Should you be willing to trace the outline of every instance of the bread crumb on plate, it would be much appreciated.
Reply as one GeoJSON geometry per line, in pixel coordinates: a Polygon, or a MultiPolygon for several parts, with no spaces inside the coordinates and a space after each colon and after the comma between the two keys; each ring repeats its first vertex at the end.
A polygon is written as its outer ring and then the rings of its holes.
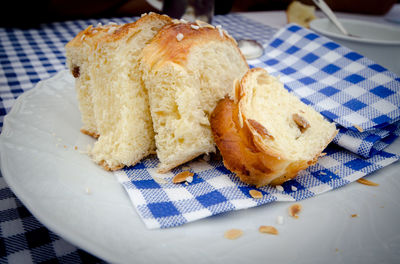
{"type": "Polygon", "coordinates": [[[243,235],[243,231],[239,229],[229,229],[231,230],[227,230],[224,234],[224,237],[230,240],[234,240],[242,236],[243,235]]]}
{"type": "Polygon", "coordinates": [[[296,203],[289,207],[289,214],[290,216],[295,218],[297,219],[299,217],[298,214],[302,209],[302,208],[301,204],[296,203]]]}
{"type": "Polygon", "coordinates": [[[361,178],[357,180],[357,182],[365,185],[372,186],[379,186],[379,184],[368,180],[363,178],[361,178]]]}
{"type": "Polygon", "coordinates": [[[284,223],[284,219],[283,216],[277,216],[276,223],[280,225],[282,225],[284,223]]]}
{"type": "Polygon", "coordinates": [[[275,227],[271,226],[265,226],[263,225],[259,227],[259,232],[262,233],[270,234],[274,235],[278,235],[279,233],[277,229],[275,227]]]}

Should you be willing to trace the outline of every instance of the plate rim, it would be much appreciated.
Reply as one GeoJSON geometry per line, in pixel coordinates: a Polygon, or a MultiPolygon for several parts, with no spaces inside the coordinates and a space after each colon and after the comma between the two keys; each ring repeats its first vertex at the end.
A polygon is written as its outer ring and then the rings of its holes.
{"type": "MultiPolygon", "coordinates": [[[[400,40],[396,41],[397,40],[384,40],[365,38],[359,38],[336,33],[326,30],[326,28],[320,26],[324,23],[330,23],[329,18],[318,18],[310,21],[310,29],[311,29],[319,33],[328,37],[332,37],[337,38],[342,40],[351,41],[357,43],[371,44],[375,44],[391,46],[395,46],[400,45],[400,40]]],[[[372,27],[388,29],[400,32],[400,29],[390,25],[379,23],[361,20],[344,18],[339,18],[338,20],[343,23],[344,26],[346,26],[346,23],[349,23],[357,25],[368,25],[372,27]]]]}
{"type": "MultiPolygon", "coordinates": [[[[58,236],[77,248],[77,249],[81,249],[106,261],[111,262],[114,260],[113,256],[108,254],[108,251],[99,251],[98,247],[88,241],[85,241],[84,237],[68,232],[67,229],[59,228],[57,224],[50,221],[44,216],[40,210],[35,209],[35,206],[31,203],[29,198],[14,181],[14,179],[9,171],[8,165],[5,161],[6,155],[4,151],[0,151],[0,168],[1,174],[8,186],[14,194],[36,219],[45,227],[58,236]]],[[[64,68],[48,78],[40,80],[34,87],[20,95],[15,101],[11,109],[4,117],[2,130],[0,134],[0,150],[4,148],[4,141],[6,141],[4,133],[6,133],[9,125],[8,119],[17,114],[22,104],[26,98],[35,93],[48,81],[53,81],[58,78],[68,74],[68,70],[64,68]]]]}
{"type": "MultiPolygon", "coordinates": [[[[276,207],[280,210],[284,208],[286,212],[288,202],[280,202],[243,210],[234,211],[229,213],[232,218],[218,219],[220,217],[213,218],[211,217],[176,228],[150,230],[146,228],[144,224],[134,210],[133,205],[132,208],[133,214],[137,215],[136,220],[141,224],[139,228],[146,232],[144,239],[147,235],[152,236],[156,236],[160,233],[162,239],[168,237],[167,242],[171,241],[173,243],[171,235],[175,235],[176,233],[181,236],[189,234],[191,235],[190,239],[193,239],[196,243],[196,239],[201,242],[205,240],[202,236],[208,231],[217,229],[222,234],[207,235],[207,240],[204,242],[213,242],[218,243],[215,245],[222,245],[219,242],[223,241],[223,247],[216,247],[217,253],[222,249],[225,250],[229,250],[233,249],[239,245],[245,245],[252,238],[255,236],[251,234],[244,236],[242,240],[234,242],[223,239],[222,232],[229,228],[233,222],[237,224],[238,220],[242,228],[246,228],[248,224],[252,228],[257,228],[255,224],[261,220],[264,223],[268,218],[273,219],[276,215],[277,212],[276,207]],[[217,240],[215,241],[209,241],[217,235],[220,240],[222,241],[217,240]],[[254,219],[248,218],[249,214],[251,216],[256,216],[254,219]],[[246,222],[242,222],[244,215],[246,222]],[[235,214],[238,218],[235,218],[235,214]],[[221,225],[223,229],[221,231],[221,225]]],[[[67,229],[60,229],[58,224],[51,221],[46,221],[46,217],[41,214],[33,213],[31,209],[33,205],[28,201],[21,199],[20,193],[17,195],[18,190],[15,194],[21,201],[44,226],[56,234],[59,234],[60,238],[70,242],[74,246],[87,251],[96,256],[104,260],[112,263],[114,262],[119,263],[125,261],[128,253],[122,256],[118,255],[113,251],[108,250],[106,251],[97,245],[99,244],[93,244],[89,241],[85,240],[84,236],[77,237],[75,233],[69,233],[67,229]],[[55,233],[54,230],[58,230],[55,233]]],[[[252,256],[260,256],[251,252],[246,252],[242,255],[243,250],[235,250],[232,255],[234,258],[230,257],[232,263],[236,263],[240,262],[240,257],[247,256],[251,253],[252,256]]],[[[300,220],[294,220],[290,223],[290,219],[285,219],[288,223],[282,228],[288,228],[295,229],[297,233],[304,229],[293,223],[300,220]]],[[[137,252],[136,258],[129,260],[141,263],[145,263],[142,258],[148,256],[148,252],[144,251],[143,253],[137,252]]],[[[343,258],[338,254],[332,251],[332,258],[328,259],[326,263],[333,263],[341,259],[349,259],[348,256],[343,258]]],[[[278,239],[285,240],[290,238],[284,236],[284,231],[282,236],[277,238],[273,238],[270,240],[263,240],[266,238],[261,238],[264,243],[278,243],[278,239]]],[[[40,84],[58,76],[62,74],[61,72],[48,79],[44,80],[39,83],[31,90],[26,92],[26,96],[27,96],[34,92],[40,84]]],[[[3,159],[7,156],[0,150],[0,166],[5,180],[3,159]]],[[[316,208],[320,205],[315,203],[316,200],[314,196],[313,198],[304,200],[300,203],[307,204],[315,204],[316,208]]],[[[195,263],[218,263],[217,259],[211,262],[205,262],[200,259],[190,259],[195,263]]],[[[169,251],[167,256],[164,251],[159,251],[160,257],[175,256],[175,254],[169,251]]],[[[185,260],[188,260],[187,255],[190,252],[180,252],[180,257],[185,260]]],[[[325,199],[334,193],[333,191],[322,195],[320,201],[325,199]]],[[[0,149],[3,149],[4,139],[2,135],[0,135],[0,149]]],[[[157,260],[167,263],[174,263],[170,258],[161,260],[157,258],[157,260]]],[[[210,258],[214,256],[215,252],[209,252],[208,259],[205,258],[206,261],[210,258]]],[[[284,262],[288,262],[289,258],[278,256],[284,262]]],[[[302,220],[307,220],[312,223],[312,221],[302,216],[302,220]]],[[[316,255],[315,259],[321,258],[321,255],[316,255]]],[[[138,228],[133,221],[133,228],[138,228]]],[[[160,239],[159,243],[164,243],[166,242],[160,239]]],[[[15,108],[17,110],[11,110],[9,114],[18,110],[15,108]]],[[[316,209],[314,209],[308,208],[308,212],[316,209]]],[[[26,97],[21,95],[17,100],[20,98],[24,98],[26,97]]],[[[299,239],[298,235],[294,240],[295,241],[299,239]]],[[[272,259],[276,254],[276,253],[271,255],[272,259]]],[[[352,187],[347,185],[347,190],[352,187]]],[[[300,249],[305,246],[297,246],[300,249]]],[[[386,168],[386,170],[392,170],[394,169],[386,168]]],[[[209,245],[203,248],[208,248],[211,246],[209,245]]],[[[134,253],[136,251],[132,251],[128,254],[134,253]]],[[[201,252],[194,252],[201,255],[201,252]]],[[[9,185],[10,189],[15,190],[9,185]]],[[[178,241],[182,243],[187,241],[178,241]]],[[[357,188],[353,184],[353,188],[357,188]]],[[[123,189],[121,189],[121,193],[123,193],[123,189]]],[[[302,264],[306,262],[298,262],[302,264]]],[[[157,254],[154,254],[155,259],[157,254]]],[[[307,258],[302,260],[307,261],[307,258]]],[[[327,252],[323,250],[320,252],[327,252]]],[[[343,213],[340,210],[339,213],[343,213]]],[[[309,246],[305,247],[309,249],[309,246]]],[[[118,185],[119,183],[115,180],[118,185]]],[[[13,107],[14,109],[15,103],[13,107]]]]}

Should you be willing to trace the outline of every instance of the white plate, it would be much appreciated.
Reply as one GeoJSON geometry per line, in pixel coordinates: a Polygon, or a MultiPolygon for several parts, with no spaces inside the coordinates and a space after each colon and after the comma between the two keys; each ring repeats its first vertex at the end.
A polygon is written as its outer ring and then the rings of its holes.
{"type": "Polygon", "coordinates": [[[338,19],[340,21],[348,32],[359,37],[344,36],[327,18],[312,20],[309,27],[315,31],[330,38],[339,43],[366,56],[371,59],[394,72],[400,75],[400,29],[399,27],[359,20],[347,19],[338,19]]]}
{"type": "MultiPolygon", "coordinates": [[[[147,230],[129,200],[122,186],[117,182],[112,173],[107,173],[91,162],[87,156],[78,151],[93,143],[92,139],[78,132],[81,125],[72,79],[65,71],[41,83],[35,88],[20,97],[5,120],[2,134],[0,138],[1,171],[8,184],[30,211],[48,228],[79,247],[110,262],[119,263],[240,263],[256,261],[260,263],[339,263],[392,263],[400,260],[400,229],[398,224],[400,217],[400,184],[398,174],[400,164],[396,163],[371,175],[369,179],[378,183],[380,187],[371,187],[355,183],[319,196],[302,201],[303,209],[298,220],[288,217],[287,210],[291,203],[281,202],[212,217],[179,227],[160,230],[147,230]],[[232,241],[223,238],[223,232],[231,228],[240,228],[245,234],[239,239],[232,241]],[[257,229],[261,225],[274,225],[280,232],[278,236],[260,234],[257,229]],[[284,225],[276,225],[276,217],[284,216],[284,225]],[[88,187],[92,194],[85,193],[88,187]],[[351,214],[359,214],[353,219],[351,214]]],[[[400,143],[398,139],[390,148],[400,153],[400,143]]]]}

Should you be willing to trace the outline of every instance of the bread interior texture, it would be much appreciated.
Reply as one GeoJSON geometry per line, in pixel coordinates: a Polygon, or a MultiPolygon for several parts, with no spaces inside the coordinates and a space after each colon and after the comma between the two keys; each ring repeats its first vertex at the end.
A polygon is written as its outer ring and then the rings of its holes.
{"type": "Polygon", "coordinates": [[[143,67],[143,74],[149,94],[152,118],[154,125],[157,154],[160,161],[159,171],[165,172],[204,153],[215,152],[215,146],[210,127],[209,116],[220,99],[231,92],[234,79],[241,78],[248,68],[247,64],[235,45],[230,42],[214,41],[200,42],[192,46],[183,60],[178,61],[161,59],[157,62],[149,62],[144,59],[143,67]],[[149,64],[153,65],[150,69],[149,64]]]}
{"type": "Polygon", "coordinates": [[[323,116],[301,101],[295,96],[291,94],[284,88],[282,83],[265,71],[258,71],[254,78],[250,78],[246,79],[246,86],[245,95],[240,104],[241,110],[248,120],[255,120],[263,126],[268,132],[269,136],[262,138],[262,145],[269,148],[269,153],[283,159],[292,160],[311,160],[323,150],[336,133],[335,125],[326,121],[323,116]]]}
{"type": "Polygon", "coordinates": [[[66,45],[66,58],[68,67],[75,79],[75,87],[77,94],[82,123],[81,131],[94,137],[98,137],[98,133],[97,126],[94,114],[92,99],[93,83],[90,67],[94,60],[94,56],[95,44],[97,40],[107,33],[102,30],[100,30],[90,38],[86,38],[85,34],[93,29],[91,25],[84,31],[78,34],[75,39],[66,45]]]}
{"type": "Polygon", "coordinates": [[[93,80],[93,88],[92,96],[93,110],[96,121],[97,129],[100,136],[91,151],[91,155],[94,161],[102,165],[107,169],[115,170],[125,166],[133,165],[155,150],[153,127],[149,109],[148,96],[141,80],[138,65],[139,55],[143,48],[167,21],[149,18],[144,24],[145,16],[134,26],[125,28],[128,32],[113,40],[99,42],[93,55],[93,59],[88,68],[92,72],[93,80]]]}

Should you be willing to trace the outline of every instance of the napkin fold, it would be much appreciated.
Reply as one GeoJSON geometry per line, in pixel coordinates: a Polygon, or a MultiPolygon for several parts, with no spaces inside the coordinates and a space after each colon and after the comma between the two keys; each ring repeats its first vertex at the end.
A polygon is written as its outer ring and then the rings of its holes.
{"type": "MultiPolygon", "coordinates": [[[[239,181],[237,177],[223,166],[222,160],[204,156],[177,168],[166,174],[157,174],[158,159],[154,156],[147,158],[135,166],[114,173],[119,182],[123,185],[140,216],[148,228],[166,228],[176,226],[220,213],[257,206],[275,201],[299,201],[345,185],[398,160],[399,156],[382,150],[400,135],[399,100],[400,79],[388,70],[361,55],[307,29],[291,24],[278,31],[268,43],[264,41],[265,52],[261,58],[249,61],[250,66],[266,68],[272,75],[279,75],[286,88],[292,92],[304,102],[311,105],[329,119],[338,124],[339,132],[333,143],[325,149],[326,155],[320,158],[318,163],[299,173],[298,177],[282,184],[283,189],[267,186],[258,189],[264,196],[260,199],[253,199],[248,192],[255,188],[239,181]],[[189,183],[175,184],[171,182],[174,175],[187,170],[194,173],[193,181],[189,183]]],[[[272,33],[276,30],[236,15],[224,17],[224,21],[218,21],[236,38],[241,38],[244,32],[251,32],[256,36],[262,36],[264,32],[272,33]]]]}
{"type": "Polygon", "coordinates": [[[360,54],[338,44],[329,39],[317,34],[312,31],[294,24],[290,24],[278,31],[271,41],[266,46],[264,56],[258,60],[251,62],[255,67],[264,67],[273,75],[278,75],[286,88],[300,98],[305,103],[310,105],[328,119],[338,124],[339,132],[334,141],[338,145],[366,158],[371,156],[377,151],[381,150],[389,144],[399,135],[400,117],[400,78],[393,73],[360,54]]]}

